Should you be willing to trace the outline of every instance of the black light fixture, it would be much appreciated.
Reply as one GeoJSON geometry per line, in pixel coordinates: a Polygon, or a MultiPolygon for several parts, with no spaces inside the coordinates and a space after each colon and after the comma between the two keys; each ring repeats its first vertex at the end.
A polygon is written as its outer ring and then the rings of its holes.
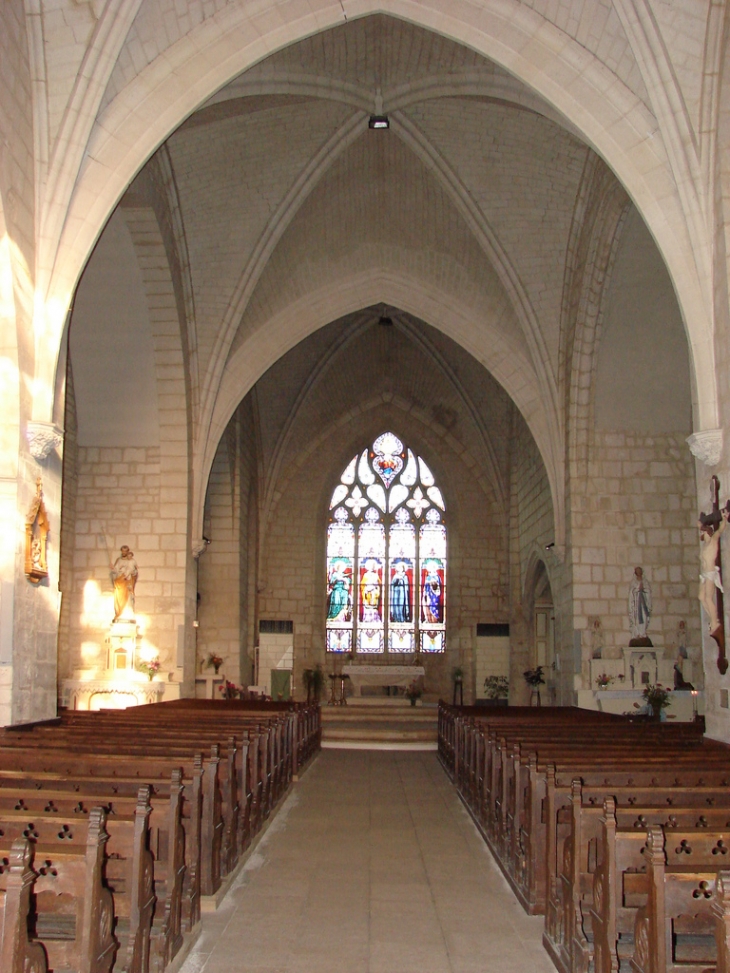
{"type": "Polygon", "coordinates": [[[393,322],[391,317],[387,315],[384,314],[380,316],[378,324],[381,326],[388,327],[393,327],[393,322]]]}
{"type": "Polygon", "coordinates": [[[389,120],[387,115],[383,114],[371,115],[369,119],[369,129],[373,130],[384,129],[389,129],[389,120]]]}

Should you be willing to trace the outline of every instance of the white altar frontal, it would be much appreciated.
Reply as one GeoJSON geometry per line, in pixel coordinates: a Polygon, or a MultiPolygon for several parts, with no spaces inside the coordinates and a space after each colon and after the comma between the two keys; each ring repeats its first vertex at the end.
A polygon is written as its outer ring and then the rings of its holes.
{"type": "Polygon", "coordinates": [[[342,674],[350,678],[353,688],[362,696],[362,686],[407,686],[420,677],[426,676],[424,666],[408,665],[343,665],[342,674]]]}

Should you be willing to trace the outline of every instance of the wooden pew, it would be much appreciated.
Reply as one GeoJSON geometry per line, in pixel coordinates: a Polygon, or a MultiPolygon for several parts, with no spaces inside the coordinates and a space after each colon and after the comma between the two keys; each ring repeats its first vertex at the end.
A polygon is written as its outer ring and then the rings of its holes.
{"type": "Polygon", "coordinates": [[[10,848],[6,864],[0,864],[0,968],[6,973],[47,973],[47,964],[45,951],[39,943],[31,942],[28,933],[31,889],[36,875],[31,866],[33,851],[28,839],[17,839],[10,848]]]}
{"type": "MultiPolygon", "coordinates": [[[[630,961],[631,969],[637,973],[703,973],[710,967],[715,968],[718,952],[727,956],[728,944],[722,941],[722,950],[717,950],[717,912],[714,906],[714,889],[721,867],[714,853],[720,840],[730,845],[730,832],[710,833],[700,830],[690,836],[692,865],[666,864],[678,836],[674,836],[667,845],[664,829],[656,826],[649,829],[645,856],[647,865],[647,902],[637,910],[634,931],[634,952],[630,961]],[[677,956],[683,943],[693,932],[696,939],[705,938],[705,947],[697,943],[685,945],[684,956],[677,956]],[[709,940],[713,949],[708,951],[709,940]]],[[[683,856],[683,852],[678,850],[673,857],[683,856]]]]}

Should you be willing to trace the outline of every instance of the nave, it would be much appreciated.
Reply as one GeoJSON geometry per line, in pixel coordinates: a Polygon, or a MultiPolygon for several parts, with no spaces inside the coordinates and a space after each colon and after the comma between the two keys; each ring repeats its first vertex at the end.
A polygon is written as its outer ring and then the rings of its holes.
{"type": "Polygon", "coordinates": [[[543,919],[526,915],[508,887],[434,753],[364,750],[325,750],[320,753],[280,809],[216,913],[203,915],[201,935],[181,969],[182,973],[428,973],[550,973],[554,968],[542,946],[543,919]]]}

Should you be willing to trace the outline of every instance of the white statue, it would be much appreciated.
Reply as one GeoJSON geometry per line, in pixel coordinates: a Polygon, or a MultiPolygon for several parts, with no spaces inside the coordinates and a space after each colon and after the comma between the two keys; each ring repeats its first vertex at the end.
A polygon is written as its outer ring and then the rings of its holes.
{"type": "Polygon", "coordinates": [[[651,585],[644,576],[642,567],[636,567],[629,587],[628,598],[628,614],[631,630],[632,641],[637,640],[646,640],[648,627],[652,610],[652,598],[651,585]]]}

